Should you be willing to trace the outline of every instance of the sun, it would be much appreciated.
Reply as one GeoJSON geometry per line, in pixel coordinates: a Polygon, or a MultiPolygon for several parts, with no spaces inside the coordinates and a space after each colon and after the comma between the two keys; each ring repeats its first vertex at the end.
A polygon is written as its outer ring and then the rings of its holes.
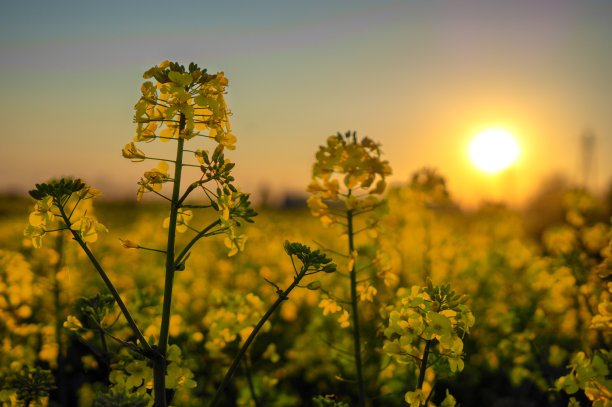
{"type": "Polygon", "coordinates": [[[494,174],[508,167],[515,162],[519,154],[519,147],[517,141],[510,132],[502,129],[488,129],[479,133],[471,142],[469,148],[469,155],[472,162],[485,173],[494,174]]]}

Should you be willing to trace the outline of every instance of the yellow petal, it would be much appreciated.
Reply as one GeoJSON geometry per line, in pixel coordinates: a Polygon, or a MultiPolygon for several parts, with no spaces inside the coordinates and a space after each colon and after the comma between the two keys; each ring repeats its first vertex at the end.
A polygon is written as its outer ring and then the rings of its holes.
{"type": "Polygon", "coordinates": [[[175,133],[175,128],[173,127],[166,127],[165,129],[160,132],[159,136],[160,140],[166,142],[173,138],[175,133]]]}
{"type": "Polygon", "coordinates": [[[167,173],[169,168],[168,163],[165,161],[160,161],[158,165],[158,169],[163,173],[167,173]]]}

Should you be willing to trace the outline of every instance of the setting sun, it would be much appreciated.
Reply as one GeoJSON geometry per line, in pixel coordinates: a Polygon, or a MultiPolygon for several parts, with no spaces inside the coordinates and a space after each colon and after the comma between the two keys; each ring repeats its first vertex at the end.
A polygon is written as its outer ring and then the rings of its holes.
{"type": "Polygon", "coordinates": [[[519,151],[519,147],[517,142],[510,132],[500,129],[489,129],[481,132],[471,141],[469,149],[469,155],[471,160],[478,168],[487,173],[494,174],[510,166],[518,157],[519,151]]]}

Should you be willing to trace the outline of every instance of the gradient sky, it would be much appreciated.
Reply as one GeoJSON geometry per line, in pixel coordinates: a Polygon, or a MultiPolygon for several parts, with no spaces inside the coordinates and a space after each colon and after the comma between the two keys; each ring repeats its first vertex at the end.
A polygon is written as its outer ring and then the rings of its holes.
{"type": "Polygon", "coordinates": [[[450,190],[460,203],[474,203],[481,199],[509,198],[521,203],[549,175],[562,172],[572,182],[581,182],[580,134],[589,127],[597,136],[591,185],[600,188],[610,183],[612,172],[612,2],[607,0],[565,0],[331,1],[44,1],[0,2],[0,191],[27,191],[34,183],[65,175],[81,177],[108,196],[135,196],[136,184],[142,172],[156,165],[150,162],[133,163],[121,157],[120,150],[134,137],[133,111],[145,70],[167,59],[187,64],[193,61],[213,72],[224,71],[230,82],[227,99],[238,144],[229,157],[236,162],[235,177],[240,188],[254,193],[266,184],[276,193],[287,190],[302,192],[308,183],[315,151],[327,136],[350,129],[380,142],[394,172],[392,180],[403,181],[422,166],[436,167],[446,176],[450,190]],[[478,172],[467,160],[468,140],[486,127],[502,127],[514,132],[522,147],[520,162],[504,174],[489,177],[478,172]]]}

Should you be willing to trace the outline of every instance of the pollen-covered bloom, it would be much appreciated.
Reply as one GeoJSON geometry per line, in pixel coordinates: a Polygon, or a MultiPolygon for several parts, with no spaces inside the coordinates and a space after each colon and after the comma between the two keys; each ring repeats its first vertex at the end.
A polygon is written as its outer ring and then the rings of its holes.
{"type": "Polygon", "coordinates": [[[348,132],[343,135],[339,133],[327,139],[327,144],[319,147],[312,171],[312,180],[307,189],[313,195],[308,199],[307,203],[313,215],[320,217],[321,221],[326,225],[339,223],[340,219],[332,215],[328,205],[323,201],[343,201],[345,210],[357,213],[370,212],[371,220],[368,225],[374,226],[378,218],[384,213],[385,207],[384,203],[378,196],[383,193],[386,187],[386,177],[391,174],[391,168],[386,160],[382,160],[379,146],[367,137],[358,141],[355,132],[348,132]]]}
{"type": "Polygon", "coordinates": [[[357,288],[359,295],[361,301],[369,302],[373,302],[374,301],[374,297],[377,293],[378,292],[376,288],[368,282],[358,284],[357,288]]]}
{"type": "Polygon", "coordinates": [[[157,138],[164,141],[180,138],[188,140],[204,132],[208,132],[205,136],[230,149],[235,149],[236,138],[231,132],[228,117],[229,113],[224,97],[228,81],[222,72],[211,74],[192,63],[186,68],[176,63],[165,61],[163,63],[150,69],[144,73],[143,78],[155,80],[144,82],[141,88],[142,95],[135,107],[135,120],[138,124],[135,142],[151,141],[157,138]]]}
{"type": "Polygon", "coordinates": [[[563,391],[569,394],[574,394],[580,389],[584,390],[585,394],[594,406],[600,406],[604,407],[609,406],[612,402],[612,394],[609,377],[610,372],[609,367],[612,361],[612,357],[611,352],[602,349],[593,355],[589,357],[582,351],[575,354],[570,363],[567,367],[571,368],[570,373],[557,379],[555,386],[558,391],[563,391]]]}
{"type": "Polygon", "coordinates": [[[324,299],[319,302],[319,307],[323,309],[323,315],[333,314],[342,310],[342,307],[337,304],[333,299],[324,299]]]}
{"type": "Polygon", "coordinates": [[[142,161],[146,158],[145,154],[135,146],[134,142],[130,142],[130,143],[126,145],[122,151],[123,158],[124,157],[130,159],[135,162],[142,161]]]}
{"type": "Polygon", "coordinates": [[[137,195],[137,199],[140,200],[145,192],[153,191],[158,193],[161,189],[163,184],[167,182],[170,176],[168,172],[169,166],[165,161],[160,161],[157,167],[145,172],[143,177],[139,182],[139,187],[137,195]]]}
{"type": "Polygon", "coordinates": [[[350,317],[349,313],[345,310],[343,310],[341,315],[338,319],[338,322],[342,328],[348,328],[350,325],[350,317]]]}
{"type": "Polygon", "coordinates": [[[108,229],[104,225],[100,223],[94,218],[87,216],[82,216],[72,225],[71,229],[77,231],[77,232],[83,240],[84,242],[91,243],[95,242],[97,240],[99,232],[108,232],[108,229]]]}
{"type": "Polygon", "coordinates": [[[475,321],[472,313],[465,304],[466,298],[451,291],[450,286],[436,286],[426,287],[413,286],[410,291],[401,288],[397,295],[401,298],[389,313],[389,322],[383,333],[388,339],[383,348],[385,352],[402,363],[413,363],[417,359],[422,357],[423,347],[426,341],[443,357],[452,372],[463,370],[463,343],[462,338],[468,333],[475,321]]]}
{"type": "Polygon", "coordinates": [[[418,407],[424,405],[426,401],[426,397],[422,390],[420,389],[416,389],[418,390],[407,392],[405,395],[405,400],[409,405],[411,407],[418,407]]]}
{"type": "Polygon", "coordinates": [[[137,243],[128,239],[120,239],[122,247],[128,249],[136,248],[140,248],[140,245],[137,243]]]}
{"type": "Polygon", "coordinates": [[[225,237],[224,242],[225,246],[229,249],[228,255],[229,257],[233,256],[239,252],[244,250],[245,245],[247,238],[246,234],[241,234],[237,235],[233,230],[225,237]]]}
{"type": "Polygon", "coordinates": [[[226,236],[224,240],[225,245],[229,250],[228,256],[232,256],[243,250],[247,239],[246,235],[238,232],[239,223],[236,219],[242,219],[248,222],[252,222],[251,218],[255,213],[250,207],[249,195],[241,192],[236,189],[232,190],[228,188],[224,188],[223,190],[219,189],[220,194],[217,197],[216,202],[211,202],[211,206],[218,211],[218,216],[219,223],[226,236]]]}
{"type": "Polygon", "coordinates": [[[30,195],[36,200],[35,206],[29,217],[29,222],[24,231],[24,235],[32,239],[32,243],[35,248],[41,248],[43,237],[48,233],[68,229],[79,235],[84,242],[90,243],[96,241],[99,232],[108,231],[105,226],[98,222],[92,214],[93,210],[91,200],[100,196],[100,192],[77,179],[60,179],[36,185],[36,189],[30,191],[30,195]]]}

